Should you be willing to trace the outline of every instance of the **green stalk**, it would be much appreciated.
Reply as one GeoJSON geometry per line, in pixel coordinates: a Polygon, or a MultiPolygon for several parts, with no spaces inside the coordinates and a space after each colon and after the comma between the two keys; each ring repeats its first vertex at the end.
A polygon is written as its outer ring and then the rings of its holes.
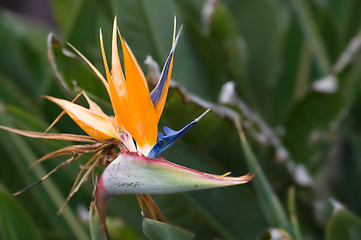
{"type": "Polygon", "coordinates": [[[239,119],[236,119],[235,122],[239,135],[248,166],[250,171],[257,172],[252,182],[253,182],[255,188],[268,224],[272,227],[280,227],[284,229],[289,232],[291,231],[290,223],[284,210],[279,200],[273,191],[271,186],[268,181],[255,156],[245,136],[239,119]]]}
{"type": "Polygon", "coordinates": [[[301,233],[297,217],[295,199],[295,187],[291,187],[289,190],[288,195],[288,207],[290,216],[290,220],[291,222],[295,240],[301,240],[303,239],[301,233]]]}

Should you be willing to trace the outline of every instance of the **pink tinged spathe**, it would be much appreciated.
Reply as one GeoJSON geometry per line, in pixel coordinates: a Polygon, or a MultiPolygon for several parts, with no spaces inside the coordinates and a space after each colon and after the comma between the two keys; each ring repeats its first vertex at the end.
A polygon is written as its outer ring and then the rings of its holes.
{"type": "Polygon", "coordinates": [[[108,235],[105,225],[106,213],[110,197],[113,195],[128,194],[162,194],[177,193],[198,190],[216,188],[242,184],[251,181],[254,175],[248,174],[238,177],[227,177],[228,173],[224,175],[216,175],[201,172],[175,164],[160,158],[156,159],[146,157],[137,153],[125,152],[120,154],[117,158],[110,163],[104,171],[97,185],[95,201],[95,205],[100,221],[100,227],[103,231],[104,235],[108,235]]]}
{"type": "Polygon", "coordinates": [[[220,176],[201,172],[178,165],[165,160],[154,159],[143,156],[136,153],[121,153],[104,171],[98,184],[98,191],[102,196],[102,198],[106,198],[112,195],[127,194],[164,194],[184,192],[189,191],[222,187],[241,184],[249,182],[254,176],[249,174],[238,177],[229,177],[224,175],[220,176]]]}
{"type": "Polygon", "coordinates": [[[175,193],[198,190],[223,187],[227,186],[243,184],[248,182],[252,179],[254,175],[248,174],[238,177],[228,177],[227,174],[220,176],[201,172],[172,163],[161,158],[155,159],[146,157],[138,153],[130,152],[123,152],[105,168],[97,185],[96,196],[92,205],[90,217],[94,218],[90,227],[91,234],[95,236],[101,234],[106,239],[108,239],[107,229],[105,224],[106,216],[109,200],[112,195],[129,194],[162,194],[175,193]]]}

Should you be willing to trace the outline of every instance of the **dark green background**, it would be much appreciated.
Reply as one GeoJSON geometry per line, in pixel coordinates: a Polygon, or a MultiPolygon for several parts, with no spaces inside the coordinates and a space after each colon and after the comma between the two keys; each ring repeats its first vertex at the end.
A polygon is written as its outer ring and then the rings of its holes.
{"type": "MultiPolygon", "coordinates": [[[[103,32],[107,53],[110,54],[110,45],[112,22],[116,14],[119,28],[145,72],[147,68],[143,61],[149,54],[162,66],[171,47],[173,17],[177,16],[178,26],[185,25],[175,55],[172,79],[200,98],[216,105],[222,84],[234,80],[238,96],[249,111],[230,105],[224,106],[242,115],[247,138],[261,168],[254,182],[235,187],[153,197],[170,223],[183,228],[190,232],[148,221],[143,222],[135,196],[116,196],[111,201],[108,215],[111,239],[156,239],[174,234],[174,238],[189,239],[192,232],[196,239],[246,239],[269,238],[268,228],[283,228],[295,239],[361,239],[361,188],[361,110],[360,106],[361,61],[359,48],[361,19],[361,2],[357,0],[277,0],[220,0],[215,3],[213,13],[207,17],[203,14],[205,1],[195,0],[53,0],[49,2],[52,22],[44,23],[21,14],[2,9],[0,13],[0,124],[26,130],[43,131],[61,111],[58,107],[42,98],[43,94],[70,100],[80,89],[84,89],[107,113],[111,113],[109,101],[102,84],[82,61],[63,55],[58,45],[50,46],[55,55],[54,61],[70,92],[65,90],[56,79],[47,56],[47,36],[52,31],[64,46],[68,41],[82,52],[103,72],[99,43],[99,28],[103,32]],[[331,75],[336,78],[337,90],[331,93],[316,91],[312,87],[314,82],[331,75]],[[305,167],[312,179],[312,183],[306,185],[297,180],[295,168],[305,167]],[[343,53],[350,57],[341,70],[335,66],[343,53]],[[290,156],[282,158],[277,154],[283,146],[290,156]],[[342,204],[345,210],[334,211],[335,202],[342,204]],[[354,48],[349,48],[352,39],[354,48]]],[[[77,162],[57,172],[47,181],[17,197],[10,195],[38,179],[66,158],[51,159],[32,169],[27,167],[43,155],[69,144],[63,142],[28,139],[1,130],[0,135],[0,239],[89,239],[87,223],[79,220],[78,208],[90,206],[92,187],[91,180],[73,197],[62,215],[56,215],[56,211],[64,202],[79,168],[90,156],[85,156],[77,162]]],[[[199,170],[219,174],[231,171],[233,176],[242,175],[252,170],[250,155],[244,154],[237,132],[229,118],[220,117],[214,110],[164,155],[168,160],[199,170]]],[[[160,125],[179,129],[195,118],[204,110],[195,103],[189,102],[176,90],[171,90],[160,125]]],[[[82,134],[81,130],[67,117],[63,117],[53,131],[82,134]]]]}

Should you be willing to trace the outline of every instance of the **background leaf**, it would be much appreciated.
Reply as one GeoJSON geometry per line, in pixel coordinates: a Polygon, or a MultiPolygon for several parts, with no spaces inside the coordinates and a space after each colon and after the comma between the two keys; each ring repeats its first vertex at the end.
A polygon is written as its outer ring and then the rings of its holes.
{"type": "Polygon", "coordinates": [[[182,229],[178,227],[173,226],[169,224],[156,221],[146,218],[143,221],[143,230],[148,239],[151,240],[160,239],[158,240],[165,239],[185,240],[189,239],[190,240],[194,238],[193,234],[182,229]]]}
{"type": "Polygon", "coordinates": [[[14,239],[20,240],[22,239],[37,240],[41,239],[39,235],[29,217],[26,213],[21,207],[13,198],[1,184],[0,189],[0,209],[1,229],[0,233],[3,239],[14,239]]]}
{"type": "Polygon", "coordinates": [[[346,210],[341,210],[335,214],[328,223],[326,237],[327,240],[338,239],[342,238],[346,240],[346,239],[349,240],[358,239],[361,233],[361,220],[348,211],[346,210]]]}
{"type": "MultiPolygon", "coordinates": [[[[69,42],[78,49],[104,74],[99,43],[99,28],[103,32],[106,54],[111,54],[111,31],[113,19],[117,15],[119,29],[134,53],[145,73],[148,66],[143,62],[149,54],[162,68],[171,46],[173,27],[173,17],[177,16],[177,27],[185,26],[175,53],[172,78],[177,86],[170,91],[159,127],[167,126],[179,130],[209,107],[213,110],[175,145],[163,154],[166,159],[198,170],[221,174],[231,171],[234,176],[243,175],[249,171],[237,131],[233,124],[235,117],[240,117],[248,143],[263,174],[264,184],[269,191],[263,198],[253,183],[235,187],[153,197],[169,222],[195,234],[197,239],[257,239],[273,227],[280,227],[268,218],[270,212],[264,206],[265,199],[277,199],[285,220],[292,222],[293,230],[282,225],[293,238],[326,239],[350,227],[354,229],[361,214],[361,193],[357,184],[361,181],[361,110],[360,85],[361,73],[360,0],[331,1],[209,0],[174,0],[170,1],[150,0],[121,0],[90,1],[52,0],[40,5],[34,1],[19,1],[13,4],[0,2],[0,124],[28,130],[44,131],[61,111],[57,106],[40,98],[43,94],[71,100],[71,95],[83,90],[108,113],[112,114],[108,96],[100,81],[79,58],[66,56],[63,51],[73,52],[65,43],[69,42]],[[235,91],[236,104],[222,105],[217,104],[222,87],[230,81],[234,81],[235,91]],[[348,213],[331,217],[328,201],[330,196],[346,206],[348,213]],[[55,64],[70,91],[64,90],[55,76],[50,63],[55,64]],[[314,85],[331,76],[334,82],[320,90],[314,85]],[[47,48],[47,36],[52,32],[59,41],[47,48]],[[47,50],[53,50],[54,58],[49,62],[47,50]],[[289,188],[294,189],[291,201],[289,188]],[[298,209],[290,207],[287,199],[298,209]],[[50,18],[44,17],[45,11],[50,18]]],[[[44,183],[9,201],[20,206],[21,211],[32,220],[31,227],[42,239],[85,239],[90,236],[87,229],[88,219],[82,219],[79,207],[88,206],[91,202],[93,186],[91,181],[84,185],[69,203],[63,215],[57,216],[56,212],[69,192],[79,168],[91,156],[84,156],[71,165],[60,170],[44,183]]],[[[34,182],[66,158],[54,158],[33,169],[26,168],[41,156],[72,143],[29,139],[0,131],[0,182],[10,192],[15,192],[34,182]]],[[[143,222],[136,198],[132,196],[118,196],[111,199],[108,213],[122,233],[114,233],[111,238],[145,239],[142,226],[143,222]]],[[[65,115],[52,131],[81,134],[85,133],[65,115]]],[[[360,238],[360,231],[355,231],[356,238],[360,238]]],[[[77,103],[86,105],[82,98],[77,103]]]]}

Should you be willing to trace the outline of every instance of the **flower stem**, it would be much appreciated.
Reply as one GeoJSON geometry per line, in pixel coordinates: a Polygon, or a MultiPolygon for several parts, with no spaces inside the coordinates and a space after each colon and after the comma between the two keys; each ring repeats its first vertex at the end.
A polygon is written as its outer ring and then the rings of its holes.
{"type": "Polygon", "coordinates": [[[260,202],[267,221],[272,227],[281,227],[287,231],[291,231],[290,223],[284,210],[279,200],[275,194],[272,189],[254,154],[245,136],[239,119],[235,119],[235,124],[237,128],[241,142],[242,147],[245,154],[246,160],[250,171],[257,171],[257,173],[252,181],[255,187],[256,191],[259,196],[260,202]]]}

